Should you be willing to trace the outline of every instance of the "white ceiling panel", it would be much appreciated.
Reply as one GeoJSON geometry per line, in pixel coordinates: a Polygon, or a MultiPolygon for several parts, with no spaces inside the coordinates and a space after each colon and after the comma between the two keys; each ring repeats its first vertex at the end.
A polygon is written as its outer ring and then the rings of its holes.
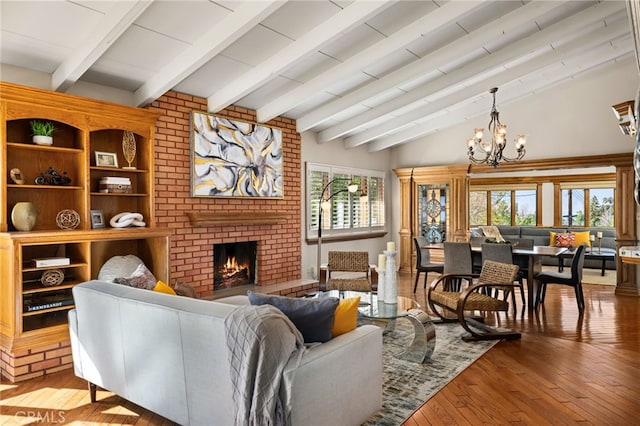
{"type": "Polygon", "coordinates": [[[133,69],[145,70],[149,73],[144,77],[148,77],[153,71],[157,71],[171,59],[188,46],[187,44],[159,33],[145,29],[134,24],[105,52],[104,57],[96,62],[97,67],[103,60],[109,60],[130,66],[129,72],[133,69]]]}
{"type": "Polygon", "coordinates": [[[368,47],[374,44],[384,38],[384,36],[372,28],[366,25],[359,25],[347,33],[339,39],[329,44],[321,49],[322,52],[342,62],[353,56],[368,47]]]}
{"type": "Polygon", "coordinates": [[[259,64],[292,42],[290,39],[263,26],[259,25],[251,30],[244,36],[224,50],[222,54],[237,61],[254,66],[259,64]]]}
{"type": "Polygon", "coordinates": [[[175,88],[176,91],[182,92],[207,98],[213,93],[221,88],[228,82],[232,81],[237,75],[245,72],[252,68],[248,65],[222,55],[218,55],[187,78],[178,84],[175,88]]]}
{"type": "Polygon", "coordinates": [[[71,54],[72,49],[43,42],[34,43],[33,39],[28,38],[21,34],[11,33],[4,31],[0,33],[0,62],[20,67],[51,74],[64,59],[67,55],[71,54]]]}
{"type": "Polygon", "coordinates": [[[73,48],[82,42],[85,37],[105,14],[67,1],[41,1],[37,2],[21,1],[0,1],[0,26],[3,32],[25,35],[36,43],[43,41],[49,44],[69,48],[73,48]]]}
{"type": "Polygon", "coordinates": [[[328,70],[340,62],[335,59],[330,57],[320,52],[312,52],[296,63],[284,71],[283,71],[282,75],[290,79],[303,83],[317,76],[323,72],[328,70]]]}
{"type": "Polygon", "coordinates": [[[414,54],[405,49],[401,49],[387,56],[364,68],[363,71],[367,74],[377,78],[382,76],[387,73],[403,67],[409,63],[416,60],[417,58],[414,54]]]}
{"type": "Polygon", "coordinates": [[[261,0],[164,0],[129,2],[126,8],[121,0],[86,0],[12,1],[0,0],[0,61],[4,64],[52,75],[52,89],[62,91],[76,83],[88,82],[133,92],[132,99],[143,105],[168,89],[208,99],[212,108],[223,108],[231,103],[255,109],[259,120],[283,114],[297,120],[298,130],[317,132],[317,141],[335,140],[349,148],[367,143],[369,151],[383,150],[477,116],[484,123],[491,100],[487,91],[491,85],[499,86],[501,105],[548,90],[563,82],[635,54],[625,1],[466,1],[416,0],[387,1],[381,8],[372,8],[359,20],[353,19],[327,41],[312,30],[346,14],[348,6],[360,6],[368,0],[315,0],[293,1],[261,0]],[[289,46],[290,55],[277,64],[277,54],[289,46]],[[218,44],[215,28],[226,23],[218,44]],[[56,75],[66,83],[55,85],[56,75]]]}
{"type": "Polygon", "coordinates": [[[440,7],[435,2],[428,0],[413,1],[409,0],[400,0],[389,6],[389,8],[375,17],[367,20],[367,24],[378,31],[386,37],[401,29],[410,23],[423,16],[435,10],[440,7]]]}
{"type": "Polygon", "coordinates": [[[320,24],[343,9],[331,1],[314,1],[310,2],[298,1],[293,1],[286,4],[275,13],[265,19],[262,23],[262,25],[291,39],[296,40],[302,36],[312,28],[320,24]]]}
{"type": "Polygon", "coordinates": [[[155,1],[136,22],[136,25],[189,44],[193,43],[208,29],[215,26],[232,12],[225,8],[209,1],[195,1],[191,0],[186,8],[183,2],[163,1],[155,1]],[[175,25],[180,22],[189,22],[189,25],[175,25]],[[170,17],[173,19],[166,19],[170,17]]]}

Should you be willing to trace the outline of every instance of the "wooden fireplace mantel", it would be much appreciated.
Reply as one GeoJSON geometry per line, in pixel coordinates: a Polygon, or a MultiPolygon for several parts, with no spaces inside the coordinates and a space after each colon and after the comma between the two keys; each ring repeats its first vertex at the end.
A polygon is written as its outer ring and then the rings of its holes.
{"type": "Polygon", "coordinates": [[[198,212],[187,212],[191,225],[195,227],[217,226],[224,225],[254,225],[275,224],[284,223],[288,218],[288,213],[281,211],[262,211],[258,213],[254,212],[217,212],[202,211],[198,212]]]}

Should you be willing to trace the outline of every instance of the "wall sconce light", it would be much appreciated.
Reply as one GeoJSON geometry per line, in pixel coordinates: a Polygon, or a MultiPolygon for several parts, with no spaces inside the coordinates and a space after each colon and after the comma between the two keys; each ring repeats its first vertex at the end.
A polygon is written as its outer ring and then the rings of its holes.
{"type": "Polygon", "coordinates": [[[630,100],[612,106],[615,115],[619,126],[623,134],[631,136],[635,136],[637,131],[636,119],[634,115],[634,100],[630,100]]]}

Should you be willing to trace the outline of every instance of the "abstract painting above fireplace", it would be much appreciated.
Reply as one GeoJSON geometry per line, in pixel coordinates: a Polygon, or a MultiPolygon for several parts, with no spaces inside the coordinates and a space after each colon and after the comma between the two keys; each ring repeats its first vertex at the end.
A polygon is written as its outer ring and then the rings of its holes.
{"type": "Polygon", "coordinates": [[[191,171],[192,181],[191,194],[195,197],[283,197],[283,154],[282,129],[237,120],[233,120],[204,113],[194,112],[192,116],[192,167],[191,171]]]}
{"type": "Polygon", "coordinates": [[[214,281],[214,291],[224,289],[246,285],[256,285],[257,250],[257,241],[214,244],[213,251],[214,281]]]}

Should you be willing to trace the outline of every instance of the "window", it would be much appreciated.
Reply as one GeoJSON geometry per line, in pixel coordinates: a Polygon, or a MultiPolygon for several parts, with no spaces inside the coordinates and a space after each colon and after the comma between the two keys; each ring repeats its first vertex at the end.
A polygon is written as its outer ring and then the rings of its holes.
{"type": "Polygon", "coordinates": [[[518,185],[517,189],[510,186],[509,188],[497,187],[471,186],[469,194],[469,222],[471,226],[488,225],[528,225],[535,226],[537,222],[537,190],[535,185],[518,185]]]}
{"type": "Polygon", "coordinates": [[[319,219],[322,217],[322,236],[362,233],[383,230],[385,225],[384,178],[384,172],[331,166],[308,162],[306,166],[307,238],[313,239],[317,237],[319,219]],[[358,190],[353,194],[348,191],[348,186],[351,182],[358,185],[358,190]],[[324,209],[320,213],[321,199],[325,200],[324,209]]]}
{"type": "Polygon", "coordinates": [[[561,224],[567,226],[587,226],[614,227],[614,216],[615,182],[603,182],[601,183],[581,183],[561,184],[561,224]]]}

